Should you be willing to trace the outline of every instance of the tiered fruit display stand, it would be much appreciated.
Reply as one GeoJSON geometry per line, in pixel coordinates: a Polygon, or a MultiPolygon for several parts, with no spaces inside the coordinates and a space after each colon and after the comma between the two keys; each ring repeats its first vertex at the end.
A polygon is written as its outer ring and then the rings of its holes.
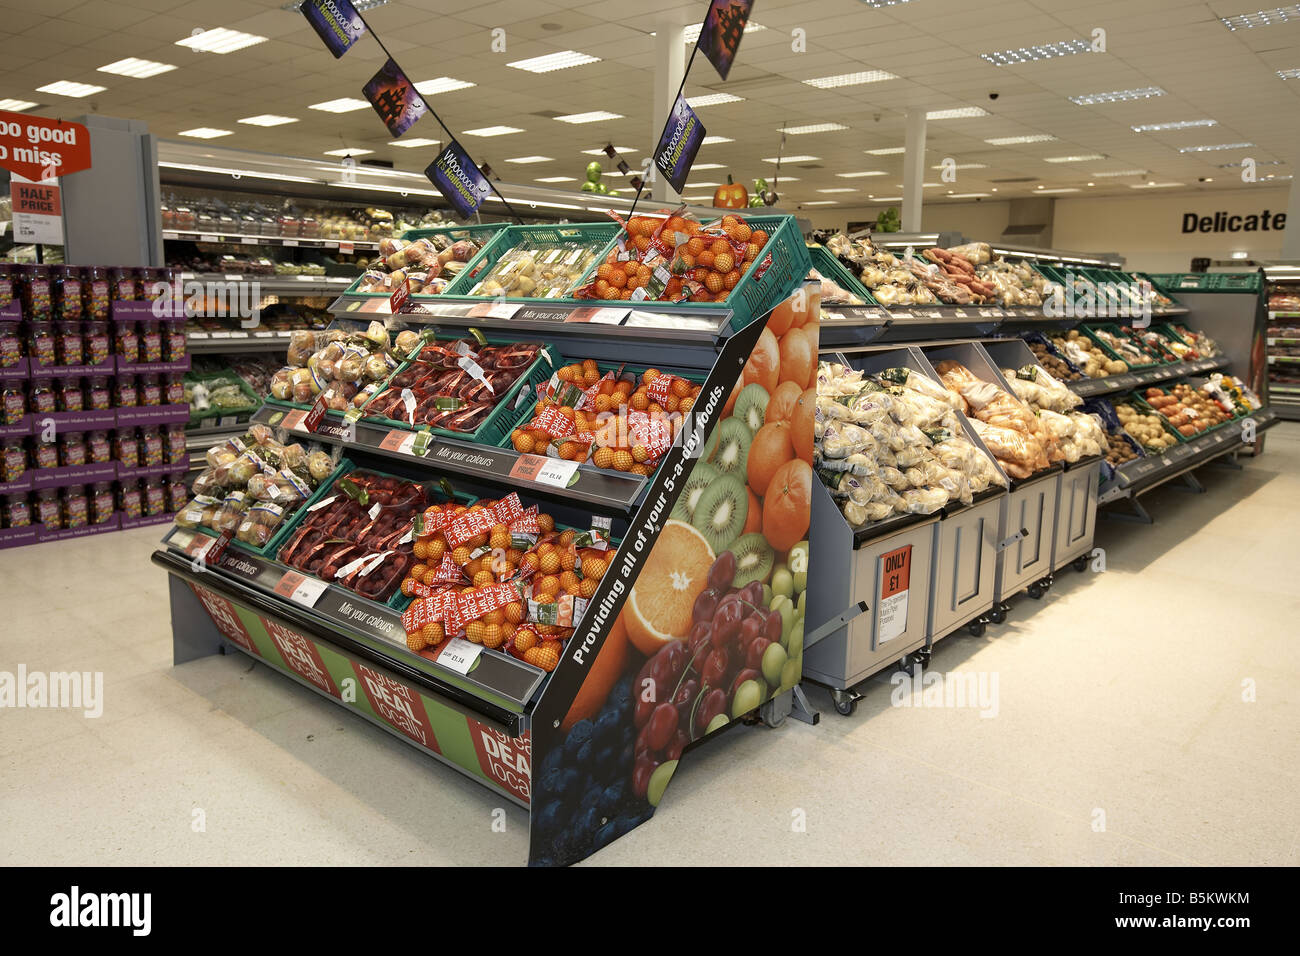
{"type": "MultiPolygon", "coordinates": [[[[559,298],[537,303],[450,295],[411,297],[396,315],[387,297],[345,294],[332,307],[342,326],[382,319],[390,329],[433,332],[441,339],[543,343],[547,368],[591,359],[604,371],[660,370],[700,386],[688,422],[648,476],[515,449],[510,425],[484,424],[472,437],[331,412],[314,425],[305,408],[269,400],[253,418],[292,439],[340,446],[351,477],[369,471],[420,484],[435,500],[498,501],[512,495],[595,543],[609,539],[588,597],[572,600],[575,624],[557,665],[539,666],[502,647],[455,638],[413,651],[406,640],[423,599],[375,601],[284,564],[290,546],[273,541],[264,554],[233,541],[224,551],[211,535],[173,528],[153,559],[170,574],[175,660],[179,664],[232,646],[286,674],[530,811],[531,864],[564,864],[581,859],[648,819],[685,751],[742,718],[776,724],[801,709],[798,694],[809,565],[812,399],[817,353],[817,299],[803,289],[809,261],[792,219],[770,224],[769,253],[727,303],[600,302],[559,298]]],[[[510,400],[508,412],[515,428],[528,421],[546,372],[510,400]]],[[[300,508],[287,533],[305,526],[323,499],[300,508]]]]}

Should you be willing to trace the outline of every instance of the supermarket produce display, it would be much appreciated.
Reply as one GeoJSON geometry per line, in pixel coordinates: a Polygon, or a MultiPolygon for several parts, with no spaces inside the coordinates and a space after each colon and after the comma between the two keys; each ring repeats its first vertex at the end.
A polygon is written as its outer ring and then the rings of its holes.
{"type": "Polygon", "coordinates": [[[350,316],[364,292],[339,297],[336,328],[292,336],[285,367],[272,373],[265,402],[241,435],[211,448],[195,497],[154,558],[171,573],[177,659],[212,651],[216,634],[330,695],[351,675],[367,688],[350,706],[530,809],[533,863],[567,863],[589,854],[651,816],[685,750],[729,723],[758,713],[774,724],[796,710],[809,567],[818,303],[803,245],[761,237],[744,216],[704,223],[666,212],[590,231],[556,262],[583,251],[552,278],[538,271],[548,254],[538,234],[569,227],[510,227],[489,240],[441,296],[412,295],[408,312],[357,321],[350,316]],[[497,288],[481,297],[483,281],[560,278],[566,289],[611,303],[615,262],[632,308],[604,308],[603,321],[563,321],[600,312],[585,296],[554,297],[535,319],[529,301],[502,309],[497,288]],[[650,246],[638,239],[670,242],[666,280],[644,279],[650,246]],[[708,266],[689,260],[694,239],[710,243],[708,266]],[[687,322],[680,346],[665,349],[664,333],[687,322]]]}

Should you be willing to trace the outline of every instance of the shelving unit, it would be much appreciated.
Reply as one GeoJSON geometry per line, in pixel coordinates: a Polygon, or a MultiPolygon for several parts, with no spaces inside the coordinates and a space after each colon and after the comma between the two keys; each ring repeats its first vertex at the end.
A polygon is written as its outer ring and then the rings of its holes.
{"type": "MultiPolygon", "coordinates": [[[[340,296],[332,309],[338,319],[382,317],[391,329],[428,329],[450,338],[479,332],[508,340],[545,343],[565,360],[590,358],[612,367],[673,369],[701,383],[693,428],[684,428],[650,477],[594,467],[593,463],[538,469],[555,459],[439,434],[421,449],[413,431],[362,419],[351,426],[332,413],[308,433],[305,411],[267,402],[253,421],[283,428],[295,439],[339,446],[354,466],[450,489],[470,500],[516,492],[524,505],[537,504],[563,528],[603,528],[611,541],[607,572],[588,601],[558,667],[548,672],[506,652],[473,646],[473,663],[466,667],[443,645],[417,653],[408,648],[399,601],[379,605],[333,583],[311,579],[233,542],[222,551],[208,535],[174,529],[153,557],[169,573],[176,663],[214,652],[224,642],[286,673],[530,811],[533,863],[571,863],[650,817],[654,806],[618,754],[578,756],[576,734],[595,733],[596,713],[572,727],[569,712],[592,673],[593,661],[608,641],[628,659],[620,686],[629,685],[652,646],[628,644],[622,613],[668,527],[686,481],[695,468],[701,443],[708,441],[765,326],[767,310],[792,293],[808,269],[796,262],[788,282],[772,269],[759,318],[737,330],[727,304],[673,306],[651,301],[634,308],[592,307],[571,299],[543,305],[429,297],[399,315],[390,315],[387,297],[340,296]],[[564,784],[570,772],[616,783],[629,792],[608,810],[597,835],[561,838],[555,827],[580,811],[564,784]],[[348,680],[362,691],[348,700],[341,690],[348,680]]],[[[762,717],[774,725],[796,711],[797,670],[789,686],[758,697],[762,717]]],[[[616,690],[607,689],[604,712],[624,714],[629,742],[636,729],[616,690]]],[[[706,727],[690,729],[690,739],[705,739],[706,727]]],[[[531,417],[529,402],[514,415],[531,417]]]]}

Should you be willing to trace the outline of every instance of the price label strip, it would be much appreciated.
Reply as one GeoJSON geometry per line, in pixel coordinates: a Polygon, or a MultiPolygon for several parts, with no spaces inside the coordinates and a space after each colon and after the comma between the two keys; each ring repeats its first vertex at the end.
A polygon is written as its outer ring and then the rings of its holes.
{"type": "Polygon", "coordinates": [[[578,463],[573,461],[526,454],[521,454],[510,470],[509,477],[563,489],[569,487],[578,480],[578,463]]]}

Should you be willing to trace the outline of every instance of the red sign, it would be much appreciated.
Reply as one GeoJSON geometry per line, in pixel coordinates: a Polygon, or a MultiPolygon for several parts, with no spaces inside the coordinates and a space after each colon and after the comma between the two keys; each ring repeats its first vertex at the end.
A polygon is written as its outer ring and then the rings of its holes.
{"type": "Polygon", "coordinates": [[[910,565],[912,546],[908,545],[882,555],[880,559],[882,563],[882,581],[880,599],[885,599],[909,589],[910,565]]]}
{"type": "Polygon", "coordinates": [[[0,167],[37,182],[81,171],[91,167],[90,135],[85,125],[0,110],[0,167]]]}
{"type": "Polygon", "coordinates": [[[57,184],[25,183],[14,181],[11,184],[12,210],[14,214],[24,214],[54,216],[61,216],[61,189],[57,184]]]}
{"type": "Polygon", "coordinates": [[[437,753],[441,753],[422,701],[414,690],[355,661],[354,666],[371,707],[384,720],[416,743],[437,753]]]}
{"type": "Polygon", "coordinates": [[[322,392],[316,400],[302,421],[302,427],[309,432],[315,432],[324,418],[328,407],[326,393],[322,392]]]}
{"type": "Polygon", "coordinates": [[[259,617],[269,636],[275,644],[287,666],[301,677],[332,696],[341,697],[314,644],[304,636],[265,617],[259,617]]]}
{"type": "Polygon", "coordinates": [[[214,624],[223,635],[245,650],[255,655],[261,656],[230,602],[216,593],[192,582],[190,586],[209,614],[214,624]]]}
{"type": "Polygon", "coordinates": [[[396,288],[390,296],[390,311],[394,314],[400,313],[410,294],[410,287],[408,279],[404,279],[401,285],[396,288]]]}
{"type": "Polygon", "coordinates": [[[531,758],[531,741],[527,733],[517,738],[511,738],[500,732],[485,726],[467,715],[466,719],[475,750],[484,774],[498,786],[513,793],[526,803],[530,802],[531,758]]]}

